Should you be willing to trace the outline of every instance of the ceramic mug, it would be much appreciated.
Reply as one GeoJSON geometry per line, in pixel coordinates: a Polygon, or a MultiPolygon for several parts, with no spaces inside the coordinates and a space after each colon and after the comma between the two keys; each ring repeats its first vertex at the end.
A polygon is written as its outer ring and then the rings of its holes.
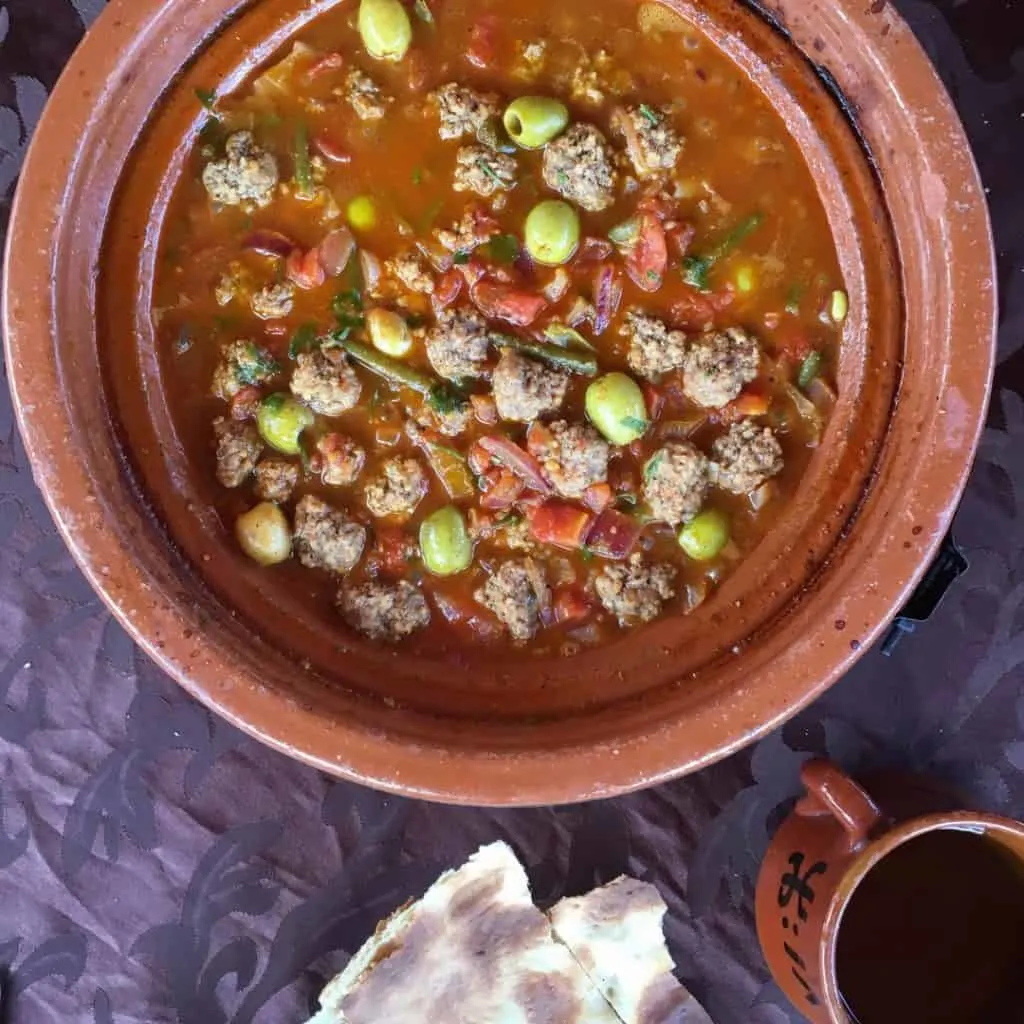
{"type": "MultiPolygon", "coordinates": [[[[843,916],[858,885],[891,853],[910,841],[937,832],[972,833],[998,844],[1011,860],[1019,862],[1022,897],[1024,901],[1024,823],[982,813],[948,810],[948,798],[919,780],[885,778],[870,794],[829,761],[812,759],[803,766],[801,777],[807,792],[773,837],[759,876],[755,899],[757,932],[767,963],[778,985],[802,1014],[815,1024],[872,1024],[871,1020],[856,1021],[841,995],[837,978],[836,957],[843,916]]],[[[1024,1017],[1024,1005],[1019,1016],[998,1024],[1015,1024],[1024,1017]]]]}

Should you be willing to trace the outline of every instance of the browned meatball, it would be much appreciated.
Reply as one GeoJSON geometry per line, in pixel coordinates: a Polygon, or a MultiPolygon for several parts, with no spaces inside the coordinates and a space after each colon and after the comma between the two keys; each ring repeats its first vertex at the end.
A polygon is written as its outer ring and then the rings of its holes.
{"type": "Polygon", "coordinates": [[[403,580],[395,583],[375,581],[352,587],[343,587],[337,597],[337,605],[344,619],[350,626],[370,639],[394,643],[425,627],[430,622],[430,611],[424,595],[411,583],[403,580]]]}
{"type": "Polygon", "coordinates": [[[446,140],[475,135],[489,119],[497,117],[500,112],[500,101],[498,95],[491,93],[480,93],[454,82],[443,86],[434,93],[432,98],[436,104],[440,121],[439,130],[439,138],[446,140]]]}
{"type": "Polygon", "coordinates": [[[721,332],[708,332],[692,342],[684,358],[684,393],[693,401],[704,408],[721,408],[737,398],[745,385],[756,379],[760,364],[760,353],[757,341],[740,328],[729,328],[721,332]]]}
{"type": "Polygon", "coordinates": [[[631,368],[640,375],[649,379],[683,366],[686,350],[686,337],[683,332],[669,329],[663,321],[634,310],[626,315],[623,331],[630,339],[628,361],[631,368]]]}
{"type": "Polygon", "coordinates": [[[330,433],[322,436],[317,442],[317,450],[321,458],[319,469],[323,483],[330,486],[348,486],[355,482],[365,463],[366,451],[352,439],[337,433],[330,433]]]}
{"type": "Polygon", "coordinates": [[[529,450],[540,461],[546,477],[558,493],[569,498],[580,498],[590,486],[607,480],[610,448],[593,427],[585,424],[569,424],[564,421],[557,421],[548,425],[531,428],[529,439],[529,450]]]}
{"type": "Polygon", "coordinates": [[[676,571],[670,564],[647,564],[639,554],[634,554],[627,562],[606,565],[593,583],[597,594],[604,608],[615,616],[621,625],[627,626],[650,621],[660,613],[665,602],[671,599],[675,593],[673,583],[676,571]]]}
{"type": "Polygon", "coordinates": [[[364,496],[367,507],[375,517],[408,517],[414,510],[429,488],[425,470],[415,458],[392,458],[383,464],[380,474],[366,485],[364,496]]]}
{"type": "Polygon", "coordinates": [[[727,434],[717,439],[712,446],[712,477],[719,486],[735,494],[747,494],[781,471],[784,464],[782,447],[770,428],[758,426],[753,420],[745,419],[732,425],[727,434]]]}
{"type": "Polygon", "coordinates": [[[646,105],[619,108],[612,114],[612,128],[623,136],[629,157],[638,176],[642,178],[667,173],[675,167],[682,149],[682,141],[667,120],[664,112],[646,105]]]}
{"type": "Polygon", "coordinates": [[[473,192],[483,197],[488,197],[497,192],[511,190],[516,184],[517,163],[513,157],[493,151],[483,146],[476,145],[461,147],[457,153],[453,187],[456,192],[473,192]]]}
{"type": "Polygon", "coordinates": [[[290,385],[290,390],[316,413],[331,417],[338,416],[355,406],[361,393],[361,383],[355,371],[347,362],[343,353],[336,350],[302,353],[297,358],[290,385]]]}
{"type": "Polygon", "coordinates": [[[550,604],[550,592],[541,567],[531,558],[505,562],[474,594],[476,600],[491,611],[506,627],[513,638],[523,640],[531,638],[537,630],[542,609],[550,604]]]}
{"type": "Polygon", "coordinates": [[[216,475],[219,483],[224,487],[233,488],[240,486],[252,475],[264,446],[256,427],[250,423],[239,422],[221,417],[215,420],[213,426],[217,442],[216,453],[216,475]]]}
{"type": "Polygon", "coordinates": [[[503,419],[527,422],[558,411],[566,396],[569,380],[566,374],[507,349],[503,353],[492,377],[493,391],[499,415],[503,419]]]}
{"type": "Polygon", "coordinates": [[[289,500],[299,480],[299,465],[278,457],[270,457],[260,461],[255,470],[255,492],[261,500],[274,502],[280,504],[289,500]]]}
{"type": "Polygon", "coordinates": [[[244,387],[262,385],[279,372],[278,364],[269,351],[250,340],[240,339],[225,345],[221,351],[221,357],[213,375],[212,390],[214,395],[225,400],[232,398],[244,387]]]}
{"type": "Polygon", "coordinates": [[[296,508],[294,531],[294,549],[301,563],[307,567],[320,568],[343,574],[348,572],[356,565],[364,550],[367,530],[346,512],[335,508],[315,496],[307,495],[301,499],[296,508]]]}
{"type": "Polygon", "coordinates": [[[479,376],[484,370],[488,354],[489,338],[486,319],[470,306],[456,309],[442,311],[438,316],[436,325],[427,335],[425,344],[428,357],[433,367],[441,376],[454,380],[479,376]]]}
{"type": "Polygon", "coordinates": [[[697,515],[703,504],[709,484],[708,459],[693,445],[686,441],[673,441],[654,452],[645,464],[643,472],[643,495],[654,517],[672,525],[685,522],[697,515]]]}
{"type": "Polygon", "coordinates": [[[271,202],[279,180],[279,174],[276,160],[271,154],[257,146],[251,132],[241,131],[228,137],[225,148],[225,159],[212,161],[204,168],[202,176],[203,183],[212,201],[223,206],[234,206],[252,203],[258,206],[266,206],[271,202]]]}
{"type": "Polygon", "coordinates": [[[611,150],[603,134],[592,125],[576,123],[562,135],[547,145],[544,151],[542,173],[546,184],[567,199],[588,211],[597,212],[608,208],[614,201],[615,176],[611,150]]]}

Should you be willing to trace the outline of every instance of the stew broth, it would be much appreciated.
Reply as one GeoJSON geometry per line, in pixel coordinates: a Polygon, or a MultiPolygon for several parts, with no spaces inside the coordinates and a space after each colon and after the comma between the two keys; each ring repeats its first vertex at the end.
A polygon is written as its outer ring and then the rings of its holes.
{"type": "MultiPolygon", "coordinates": [[[[429,625],[411,632],[377,601],[349,606],[339,623],[425,651],[467,643],[515,643],[549,655],[603,642],[657,613],[681,613],[712,595],[717,584],[771,528],[821,437],[833,398],[846,300],[831,234],[810,173],[781,120],[739,69],[678,18],[632,0],[541,2],[482,0],[420,0],[408,7],[413,43],[400,61],[375,60],[366,52],[353,3],[340,3],[233,95],[196,94],[211,114],[174,197],[161,242],[152,314],[179,434],[210,479],[225,470],[214,430],[251,430],[261,401],[288,393],[299,362],[321,350],[359,379],[359,398],[339,415],[313,414],[290,455],[262,442],[259,458],[289,463],[295,486],[277,501],[292,529],[297,502],[314,494],[366,532],[355,566],[340,574],[290,558],[267,568],[275,584],[329,603],[339,589],[378,597],[403,579],[425,596],[429,625]],[[514,161],[514,187],[482,195],[453,189],[460,149],[484,145],[478,138],[440,139],[437,92],[450,83],[497,97],[499,112],[521,95],[557,98],[568,108],[569,123],[596,126],[614,160],[615,183],[606,209],[588,210],[575,201],[581,242],[563,267],[540,265],[524,249],[525,218],[540,201],[567,198],[544,179],[545,151],[516,148],[499,136],[500,156],[514,161]],[[567,353],[569,364],[625,374],[642,385],[644,408],[636,439],[621,445],[586,428],[584,455],[609,442],[607,467],[597,466],[582,493],[565,493],[566,451],[551,466],[549,423],[589,424],[586,393],[595,376],[570,372],[558,407],[518,420],[496,414],[489,375],[508,347],[526,344],[525,357],[548,371],[567,353]],[[366,320],[375,308],[399,313],[413,344],[399,363],[444,384],[424,341],[445,311],[474,309],[484,312],[491,343],[479,377],[448,381],[441,408],[472,398],[457,432],[434,413],[422,391],[396,385],[346,352],[346,344],[371,345],[366,320]],[[640,373],[628,316],[639,312],[684,335],[684,349],[737,327],[756,345],[757,359],[727,400],[701,406],[683,367],[640,373]],[[241,130],[276,161],[277,182],[266,202],[214,203],[204,174],[241,130]],[[423,520],[454,504],[472,540],[472,562],[462,571],[442,577],[425,566],[419,540],[423,520]],[[776,438],[782,458],[762,460],[763,480],[741,494],[727,488],[728,462],[714,443],[742,423],[776,438]],[[621,107],[678,135],[682,147],[671,167],[641,176],[622,125],[621,107]],[[695,450],[703,477],[694,502],[683,501],[690,478],[670,475],[653,497],[678,512],[670,523],[652,507],[651,478],[663,472],[666,444],[695,450]],[[228,348],[242,339],[273,360],[265,380],[242,373],[236,394],[213,393],[228,348]],[[394,459],[416,460],[420,476],[386,486],[376,511],[426,490],[408,513],[374,515],[365,496],[394,459]],[[341,435],[365,453],[353,483],[325,484],[338,443],[317,444],[326,435],[341,435]],[[727,528],[697,560],[679,542],[680,531],[710,509],[727,528]],[[457,226],[469,209],[493,236],[479,247],[446,249],[437,233],[457,226]],[[384,116],[361,118],[353,68],[372,78],[384,116]],[[432,294],[408,288],[387,263],[412,254],[432,294]],[[505,564],[531,566],[498,595],[484,593],[505,564]],[[618,565],[618,594],[597,581],[618,565]],[[344,246],[349,235],[356,247],[344,266],[335,265],[344,246]]],[[[226,531],[260,502],[250,473],[214,493],[226,531]]],[[[479,188],[496,188],[505,168],[496,155],[479,188]]]]}

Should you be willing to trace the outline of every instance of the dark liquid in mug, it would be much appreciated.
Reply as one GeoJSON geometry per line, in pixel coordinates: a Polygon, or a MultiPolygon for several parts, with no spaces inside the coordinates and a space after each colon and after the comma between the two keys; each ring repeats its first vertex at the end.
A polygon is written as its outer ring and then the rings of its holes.
{"type": "Polygon", "coordinates": [[[930,832],[895,849],[876,866],[856,888],[840,922],[836,959],[838,985],[853,1019],[862,1024],[1022,1024],[1024,1020],[1024,864],[996,842],[981,835],[951,830],[930,832]]]}

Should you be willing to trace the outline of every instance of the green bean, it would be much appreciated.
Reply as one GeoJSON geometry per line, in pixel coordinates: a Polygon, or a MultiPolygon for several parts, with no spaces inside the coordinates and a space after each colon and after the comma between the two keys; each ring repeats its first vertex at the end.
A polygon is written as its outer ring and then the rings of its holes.
{"type": "Polygon", "coordinates": [[[428,374],[407,365],[362,343],[349,338],[340,338],[336,332],[334,336],[339,344],[351,356],[369,369],[396,385],[408,387],[428,397],[440,382],[428,374]]]}
{"type": "Polygon", "coordinates": [[[264,502],[236,518],[235,529],[236,537],[244,553],[261,565],[267,566],[283,562],[291,555],[292,533],[287,519],[278,505],[268,502],[264,502]]]}
{"type": "Polygon", "coordinates": [[[511,139],[521,147],[527,149],[541,148],[562,132],[568,124],[569,116],[567,107],[559,101],[548,97],[524,96],[516,99],[507,107],[503,117],[504,126],[511,139]]]}
{"type": "Polygon", "coordinates": [[[546,265],[560,265],[568,262],[577,250],[580,236],[580,223],[578,214],[572,206],[562,200],[545,200],[535,206],[528,215],[525,222],[524,243],[526,250],[536,262],[546,265]]]}
{"type": "Polygon", "coordinates": [[[815,350],[809,353],[803,361],[799,369],[797,382],[800,387],[806,389],[811,382],[819,375],[823,359],[822,353],[815,350]]]}
{"type": "Polygon", "coordinates": [[[626,445],[640,437],[645,433],[649,425],[648,415],[642,391],[632,378],[620,372],[613,372],[599,378],[588,386],[585,398],[585,408],[588,416],[600,433],[613,444],[626,445]]]}
{"type": "Polygon", "coordinates": [[[429,571],[440,576],[454,575],[468,568],[473,558],[473,545],[462,514],[454,505],[448,505],[425,517],[420,527],[419,538],[421,552],[424,564],[429,571]]]}
{"type": "Polygon", "coordinates": [[[570,350],[559,346],[530,339],[526,339],[508,335],[495,336],[494,342],[500,347],[509,347],[542,360],[555,368],[584,376],[594,376],[598,371],[598,362],[596,356],[590,352],[570,350]]]}
{"type": "Polygon", "coordinates": [[[283,393],[277,393],[269,396],[262,401],[257,412],[257,426],[260,434],[269,446],[285,454],[295,455],[301,452],[300,434],[314,423],[314,416],[311,410],[293,397],[283,393]]]}
{"type": "Polygon", "coordinates": [[[709,290],[708,274],[715,265],[732,252],[762,223],[763,217],[760,213],[755,213],[738,224],[730,231],[710,250],[704,255],[692,255],[685,258],[682,264],[682,274],[684,281],[692,287],[705,291],[709,290]]]}
{"type": "Polygon", "coordinates": [[[706,561],[714,558],[724,549],[730,538],[729,521],[723,513],[714,509],[706,509],[679,530],[678,542],[689,557],[698,561],[706,561]]]}
{"type": "Polygon", "coordinates": [[[370,56],[380,60],[399,61],[404,57],[412,41],[412,25],[407,11],[399,0],[361,0],[358,15],[358,32],[370,56]]]}

